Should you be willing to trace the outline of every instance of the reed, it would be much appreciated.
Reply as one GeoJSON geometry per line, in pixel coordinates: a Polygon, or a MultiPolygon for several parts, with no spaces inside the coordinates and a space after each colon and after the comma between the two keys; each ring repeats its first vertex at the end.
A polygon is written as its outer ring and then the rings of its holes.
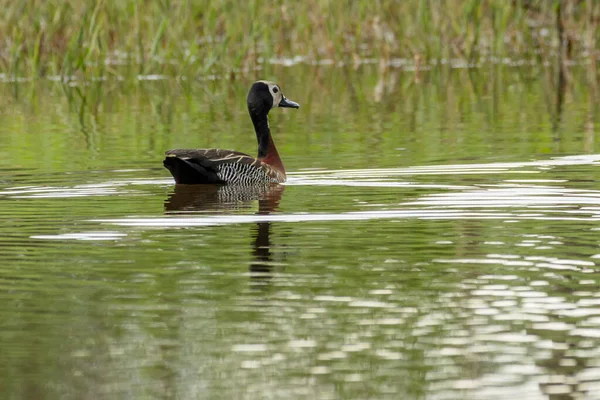
{"type": "Polygon", "coordinates": [[[599,33],[600,4],[593,0],[367,0],[363,1],[309,0],[298,2],[283,2],[256,0],[241,2],[230,0],[83,1],[34,0],[18,1],[0,0],[4,15],[0,23],[0,65],[6,79],[52,77],[90,81],[111,78],[134,80],[139,76],[164,75],[183,78],[244,75],[268,63],[295,59],[310,63],[344,63],[354,65],[375,60],[383,65],[419,62],[425,65],[452,62],[483,63],[506,59],[530,62],[544,62],[560,53],[569,60],[596,59],[598,53],[596,39],[599,33]]]}

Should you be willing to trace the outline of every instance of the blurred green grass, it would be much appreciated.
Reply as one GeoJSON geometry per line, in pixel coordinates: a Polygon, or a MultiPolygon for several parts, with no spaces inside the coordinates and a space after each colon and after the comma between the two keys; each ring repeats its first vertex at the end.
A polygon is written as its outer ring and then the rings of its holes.
{"type": "Polygon", "coordinates": [[[352,65],[370,62],[384,65],[393,61],[412,65],[433,64],[455,60],[479,63],[501,58],[542,62],[557,56],[576,61],[596,59],[600,2],[593,0],[385,0],[343,1],[335,0],[277,1],[249,0],[244,2],[229,0],[84,1],[30,0],[21,2],[0,0],[4,16],[0,22],[0,65],[5,80],[46,77],[89,80],[116,78],[131,81],[139,76],[162,75],[173,77],[225,76],[232,77],[251,74],[266,63],[297,59],[310,63],[341,62],[352,65]]]}

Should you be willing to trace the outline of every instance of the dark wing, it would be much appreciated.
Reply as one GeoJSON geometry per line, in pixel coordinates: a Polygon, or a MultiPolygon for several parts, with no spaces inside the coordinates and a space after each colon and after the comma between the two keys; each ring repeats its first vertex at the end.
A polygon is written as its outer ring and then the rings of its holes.
{"type": "Polygon", "coordinates": [[[220,184],[228,183],[241,184],[250,184],[276,182],[282,182],[286,177],[281,178],[280,174],[268,165],[253,157],[237,151],[217,149],[174,149],[166,152],[164,163],[165,167],[169,170],[175,179],[176,183],[191,184],[215,183],[220,184]]]}

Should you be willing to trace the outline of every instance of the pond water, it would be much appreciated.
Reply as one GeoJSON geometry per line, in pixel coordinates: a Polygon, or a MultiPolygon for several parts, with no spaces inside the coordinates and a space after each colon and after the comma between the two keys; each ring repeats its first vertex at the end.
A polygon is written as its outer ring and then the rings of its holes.
{"type": "Polygon", "coordinates": [[[112,80],[83,87],[63,87],[56,83],[6,84],[0,103],[0,388],[6,399],[162,398],[249,399],[600,399],[600,194],[596,91],[584,66],[571,69],[567,84],[557,85],[551,67],[519,68],[493,66],[479,70],[436,68],[420,76],[402,70],[296,66],[274,67],[259,78],[277,78],[286,96],[302,105],[299,110],[272,110],[271,129],[289,174],[288,183],[263,191],[208,187],[176,187],[162,164],[162,152],[176,147],[222,147],[255,153],[256,144],[245,106],[245,94],[253,78],[230,81],[142,81],[130,86],[112,80]]]}

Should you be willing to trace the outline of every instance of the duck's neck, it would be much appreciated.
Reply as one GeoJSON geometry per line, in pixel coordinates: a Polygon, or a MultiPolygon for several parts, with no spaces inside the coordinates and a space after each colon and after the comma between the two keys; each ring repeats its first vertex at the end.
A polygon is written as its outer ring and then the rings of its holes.
{"type": "Polygon", "coordinates": [[[267,115],[261,116],[257,116],[250,113],[257,137],[258,145],[258,159],[280,171],[281,173],[285,174],[285,170],[271,135],[267,115]]]}

